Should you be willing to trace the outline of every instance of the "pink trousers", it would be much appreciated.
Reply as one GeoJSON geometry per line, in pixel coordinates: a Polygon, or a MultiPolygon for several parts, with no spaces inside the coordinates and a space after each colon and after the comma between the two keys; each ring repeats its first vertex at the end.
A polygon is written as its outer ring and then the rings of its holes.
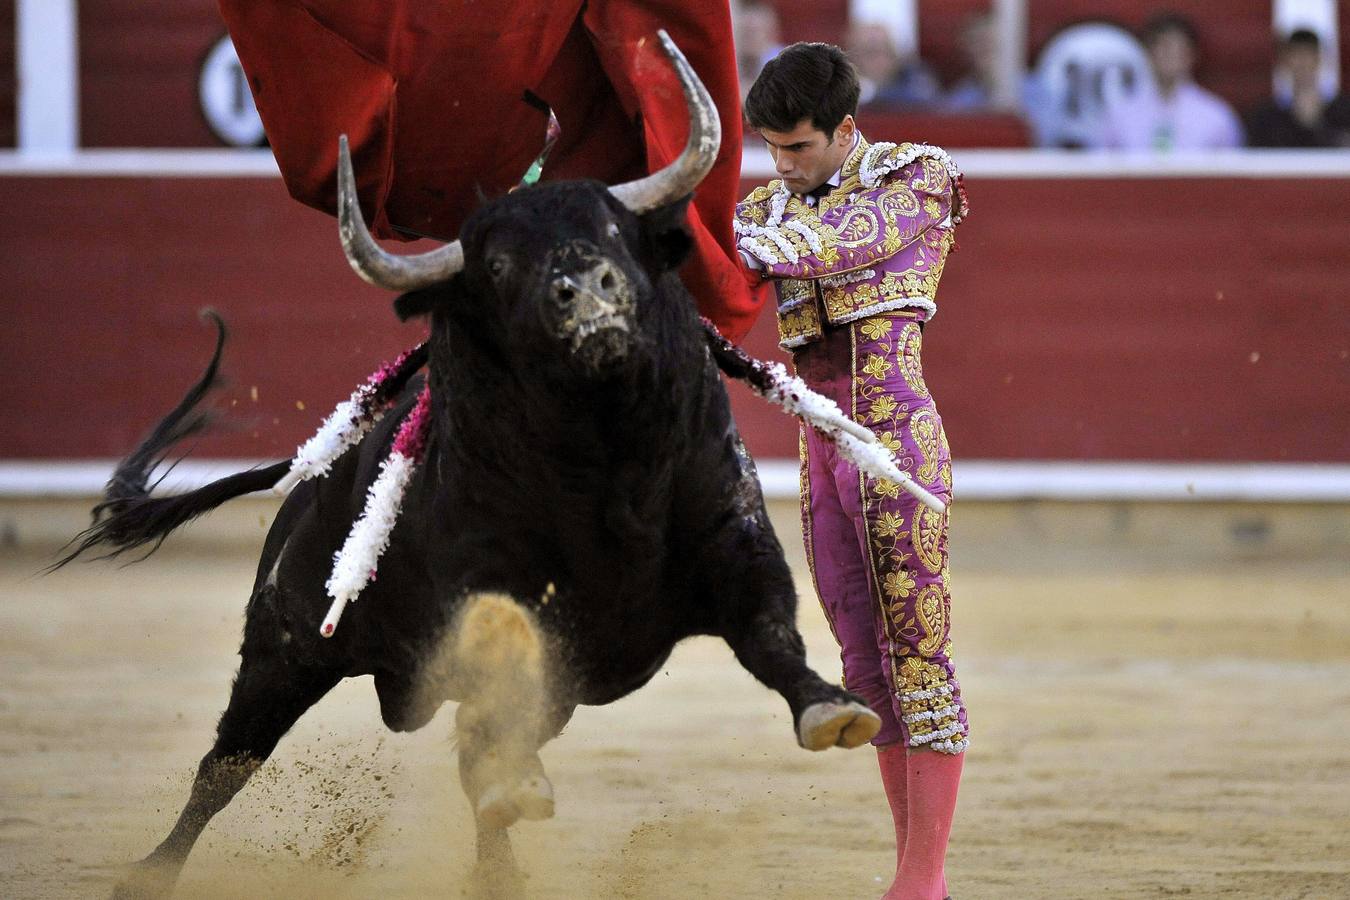
{"type": "MultiPolygon", "coordinates": [[[[836,446],[804,428],[801,439],[801,502],[807,555],[818,596],[841,651],[846,688],[865,698],[884,723],[873,743],[879,747],[900,741],[950,754],[962,753],[969,745],[967,719],[953,665],[949,629],[950,610],[946,516],[933,513],[890,480],[868,478],[839,456],[836,446]]],[[[824,339],[797,350],[794,359],[797,372],[809,386],[836,401],[844,412],[870,429],[895,452],[901,469],[945,501],[951,496],[950,455],[942,423],[922,375],[920,355],[922,332],[912,312],[884,313],[828,330],[824,339]]]]}

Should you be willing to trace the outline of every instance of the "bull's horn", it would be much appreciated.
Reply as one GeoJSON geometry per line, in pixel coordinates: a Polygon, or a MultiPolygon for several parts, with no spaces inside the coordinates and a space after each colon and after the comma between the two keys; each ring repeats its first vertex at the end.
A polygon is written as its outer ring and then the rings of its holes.
{"type": "Polygon", "coordinates": [[[663,28],[658,33],[663,48],[672,61],[682,86],[690,117],[690,129],[686,146],[679,157],[663,169],[646,177],[610,188],[610,192],[635,213],[641,214],[690,194],[712,168],[720,146],[721,136],[720,120],[712,99],[683,54],[663,28]]]}
{"type": "Polygon", "coordinates": [[[346,256],[354,271],[364,280],[373,285],[392,290],[409,291],[447,280],[464,268],[464,257],[461,243],[457,240],[430,252],[414,255],[398,255],[387,252],[374,241],[363,219],[359,204],[346,134],[340,136],[338,167],[338,211],[340,238],[346,256]]]}

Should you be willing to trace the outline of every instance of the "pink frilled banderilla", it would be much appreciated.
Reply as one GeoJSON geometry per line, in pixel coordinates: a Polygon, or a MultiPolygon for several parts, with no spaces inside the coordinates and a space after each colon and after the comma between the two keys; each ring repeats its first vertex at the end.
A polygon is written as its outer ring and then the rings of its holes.
{"type": "MultiPolygon", "coordinates": [[[[363,511],[334,558],[334,566],[325,588],[333,600],[320,628],[322,637],[331,637],[345,608],[376,575],[379,559],[388,546],[406,489],[423,457],[431,423],[430,388],[424,385],[414,405],[400,425],[392,447],[369,491],[363,511]]],[[[788,374],[783,364],[758,361],[725,338],[709,320],[703,319],[708,346],[719,368],[728,375],[748,383],[756,393],[793,415],[839,446],[841,453],[869,476],[891,480],[938,514],[945,512],[945,504],[899,469],[890,450],[878,442],[872,432],[849,419],[833,401],[810,389],[801,379],[788,374]]],[[[301,481],[327,473],[334,461],[361,439],[386,412],[410,377],[427,362],[426,344],[419,344],[377,371],[327,418],[316,435],[298,449],[289,473],[276,488],[285,493],[301,481]]]]}
{"type": "Polygon", "coordinates": [[[428,356],[426,344],[421,343],[403,353],[392,362],[382,366],[344,402],[339,403],[314,436],[296,450],[289,473],[273,488],[278,493],[287,495],[299,482],[327,473],[333,462],[358,442],[383,416],[412,375],[426,364],[428,356]]]}
{"type": "MultiPolygon", "coordinates": [[[[430,388],[424,385],[414,406],[400,425],[392,448],[368,494],[365,507],[334,559],[334,567],[325,587],[333,602],[320,630],[324,638],[332,635],[345,605],[356,597],[374,576],[398,515],[406,487],[423,456],[430,422],[430,388]]],[[[426,364],[428,357],[426,343],[419,344],[378,369],[345,401],[339,403],[314,436],[296,450],[289,473],[277,484],[275,491],[286,494],[298,483],[327,473],[335,461],[363,438],[386,413],[413,375],[426,364]]]]}
{"type": "Polygon", "coordinates": [[[424,385],[415,404],[400,426],[389,455],[382,463],[379,474],[369,489],[362,515],[353,525],[341,549],[335,555],[333,569],[325,588],[333,601],[319,632],[325,637],[331,636],[347,603],[355,599],[368,582],[375,577],[379,560],[389,543],[390,536],[399,514],[406,489],[424,454],[430,422],[430,386],[424,385]]]}

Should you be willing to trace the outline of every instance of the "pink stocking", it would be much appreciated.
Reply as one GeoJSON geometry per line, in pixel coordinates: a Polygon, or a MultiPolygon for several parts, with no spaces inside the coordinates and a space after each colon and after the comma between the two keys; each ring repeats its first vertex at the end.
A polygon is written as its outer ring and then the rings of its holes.
{"type": "Polygon", "coordinates": [[[907,752],[903,741],[878,748],[878,759],[883,786],[892,812],[896,836],[896,867],[898,873],[905,850],[908,818],[907,779],[907,752]]]}
{"type": "Polygon", "coordinates": [[[885,896],[886,900],[941,900],[946,895],[944,863],[965,754],[952,755],[930,750],[910,750],[905,757],[905,790],[908,810],[903,854],[894,884],[885,896]]]}

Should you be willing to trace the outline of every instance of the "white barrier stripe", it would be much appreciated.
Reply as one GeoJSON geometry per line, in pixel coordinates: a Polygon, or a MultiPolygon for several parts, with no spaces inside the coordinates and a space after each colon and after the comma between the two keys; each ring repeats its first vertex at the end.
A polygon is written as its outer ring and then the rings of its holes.
{"type": "MultiPolygon", "coordinates": [[[[1223,178],[1350,178],[1350,152],[1343,150],[1237,150],[1169,154],[1021,149],[952,149],[952,154],[967,179],[1090,179],[1223,178]]],[[[92,149],[63,152],[0,150],[0,176],[29,177],[280,177],[279,169],[270,149],[92,149]]],[[[741,178],[764,183],[776,176],[771,158],[763,147],[750,142],[743,151],[741,178]]]]}
{"type": "MultiPolygon", "coordinates": [[[[1230,502],[1350,502],[1350,465],[1311,463],[1199,463],[1027,461],[960,460],[953,462],[953,500],[1007,501],[1032,500],[1096,501],[1107,500],[1182,502],[1193,501],[1230,502]]],[[[799,489],[799,465],[797,461],[763,460],[756,463],[767,497],[796,497],[799,489]]]]}
{"type": "MultiPolygon", "coordinates": [[[[957,500],[1008,501],[1024,499],[1086,501],[1115,500],[1139,501],[1350,502],[1350,464],[1290,463],[1245,463],[1217,464],[959,460],[953,464],[954,496],[957,500]]],[[[9,460],[0,462],[0,498],[92,498],[100,495],[116,463],[112,460],[9,460]]],[[[183,461],[165,481],[165,491],[190,490],[219,477],[278,460],[207,459],[183,461]]],[[[799,489],[799,463],[795,460],[763,459],[755,461],[765,495],[770,499],[795,499],[799,489]]]]}
{"type": "Polygon", "coordinates": [[[186,178],[245,177],[280,178],[280,169],[270,149],[215,149],[159,150],[140,149],[136,150],[83,150],[66,153],[47,153],[16,151],[0,151],[0,176],[33,177],[99,177],[186,178]]]}

